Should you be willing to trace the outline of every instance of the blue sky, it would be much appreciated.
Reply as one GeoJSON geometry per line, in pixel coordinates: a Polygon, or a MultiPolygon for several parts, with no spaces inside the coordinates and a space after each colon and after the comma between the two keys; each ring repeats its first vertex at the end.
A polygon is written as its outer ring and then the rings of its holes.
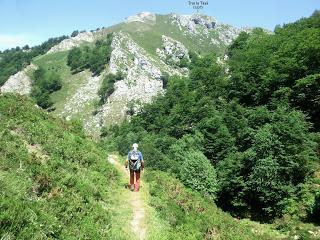
{"type": "MultiPolygon", "coordinates": [[[[74,30],[89,30],[104,26],[107,27],[122,21],[128,16],[144,11],[148,11],[161,14],[166,14],[172,12],[184,14],[189,14],[195,12],[189,5],[187,0],[109,0],[0,0],[0,50],[13,47],[18,45],[22,46],[26,44],[33,45],[41,43],[51,37],[55,37],[63,35],[69,35],[74,30]]],[[[201,10],[202,13],[215,17],[220,21],[240,27],[245,26],[251,27],[258,26],[273,30],[275,25],[292,22],[302,17],[309,17],[315,9],[320,9],[320,0],[202,0],[208,2],[208,6],[201,10]]]]}

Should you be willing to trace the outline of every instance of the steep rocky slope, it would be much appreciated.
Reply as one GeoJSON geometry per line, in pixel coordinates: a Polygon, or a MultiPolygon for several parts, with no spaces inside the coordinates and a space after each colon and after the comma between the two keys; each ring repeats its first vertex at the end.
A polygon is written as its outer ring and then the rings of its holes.
{"type": "Polygon", "coordinates": [[[218,55],[223,54],[225,48],[242,30],[249,31],[245,29],[240,29],[218,22],[215,18],[199,14],[189,15],[170,14],[166,15],[157,15],[152,13],[145,12],[129,17],[122,23],[101,30],[81,33],[74,37],[66,39],[49,50],[46,54],[34,59],[33,64],[11,77],[0,90],[4,92],[16,92],[29,95],[31,87],[31,81],[29,75],[39,66],[43,67],[50,71],[57,71],[62,74],[63,85],[61,90],[51,95],[55,103],[55,109],[54,113],[67,119],[80,118],[88,132],[97,135],[102,126],[118,123],[127,117],[129,106],[136,111],[142,103],[150,102],[154,96],[164,91],[161,76],[165,74],[184,76],[188,74],[188,70],[185,66],[190,60],[190,52],[197,54],[203,54],[214,50],[218,55]],[[86,71],[75,74],[72,73],[67,65],[67,54],[72,48],[85,45],[89,46],[99,39],[104,39],[109,32],[114,32],[110,62],[100,76],[91,76],[90,72],[86,71]],[[115,74],[119,72],[122,74],[123,78],[115,83],[114,92],[110,95],[105,104],[100,107],[97,103],[99,99],[98,92],[103,78],[109,73],[115,74]]]}

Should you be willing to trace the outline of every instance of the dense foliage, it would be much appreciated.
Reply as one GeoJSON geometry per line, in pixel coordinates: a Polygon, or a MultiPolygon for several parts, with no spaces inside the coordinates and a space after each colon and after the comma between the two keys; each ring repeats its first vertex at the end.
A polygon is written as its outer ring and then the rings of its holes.
{"type": "Polygon", "coordinates": [[[319,153],[317,152],[319,139],[317,120],[319,116],[319,78],[320,14],[316,11],[311,17],[276,28],[275,34],[269,34],[260,29],[256,29],[251,33],[242,33],[228,49],[229,60],[224,64],[217,63],[216,56],[212,55],[194,59],[190,67],[191,72],[188,78],[172,77],[168,80],[166,94],[157,98],[153,103],[145,105],[137,115],[132,117],[130,122],[125,122],[119,127],[115,126],[104,132],[104,142],[113,144],[120,152],[125,153],[132,142],[139,141],[149,167],[173,173],[188,186],[207,195],[203,190],[204,186],[209,186],[219,206],[237,216],[267,221],[281,216],[285,213],[302,212],[307,218],[308,208],[317,209],[318,203],[316,197],[320,190],[309,185],[319,167],[319,153]],[[194,174],[200,169],[194,162],[196,158],[201,164],[205,164],[205,157],[212,163],[210,172],[201,170],[204,175],[194,174]],[[215,185],[215,172],[217,172],[217,185],[215,185]]]}
{"type": "Polygon", "coordinates": [[[146,173],[145,178],[149,183],[151,196],[150,203],[159,213],[160,217],[169,223],[170,228],[163,233],[166,239],[188,240],[203,239],[228,239],[232,240],[255,239],[283,239],[282,236],[267,228],[262,228],[261,225],[256,225],[252,222],[240,221],[231,217],[230,215],[218,209],[212,201],[203,198],[195,192],[185,188],[177,179],[166,173],[159,171],[151,171],[146,173]]]}
{"type": "Polygon", "coordinates": [[[238,97],[241,103],[248,106],[254,106],[268,103],[273,100],[277,103],[282,100],[288,102],[293,106],[296,106],[305,111],[312,119],[317,130],[319,130],[319,118],[320,114],[319,109],[319,90],[320,54],[320,12],[316,11],[310,18],[303,19],[291,24],[287,24],[282,27],[277,27],[274,34],[268,34],[259,28],[250,34],[246,33],[242,33],[229,49],[228,54],[230,58],[229,64],[231,73],[230,97],[238,97]]]}
{"type": "Polygon", "coordinates": [[[76,47],[71,50],[68,54],[67,64],[68,64],[73,72],[79,72],[88,69],[95,75],[99,75],[105,68],[107,63],[109,63],[112,49],[111,46],[113,36],[110,32],[105,40],[97,40],[93,47],[88,46],[80,47],[76,47]]]}
{"type": "Polygon", "coordinates": [[[52,106],[54,104],[53,103],[50,99],[50,93],[51,93],[58,90],[62,88],[61,78],[57,72],[49,72],[45,70],[46,69],[40,67],[40,68],[34,71],[32,79],[32,86],[31,97],[33,97],[38,105],[43,108],[46,109],[52,106]]]}
{"type": "Polygon", "coordinates": [[[67,38],[67,36],[61,36],[63,37],[52,38],[38,46],[33,47],[31,48],[27,45],[22,48],[18,47],[0,52],[0,86],[2,86],[9,77],[14,74],[21,70],[28,65],[29,65],[32,59],[33,58],[39,55],[46,53],[49,49],[63,40],[67,38]]]}
{"type": "Polygon", "coordinates": [[[121,72],[119,72],[115,75],[111,73],[109,74],[108,74],[104,77],[100,88],[98,92],[98,94],[100,98],[99,104],[101,105],[105,103],[107,99],[114,91],[114,83],[119,80],[123,79],[121,72]]]}
{"type": "Polygon", "coordinates": [[[110,192],[118,179],[115,171],[111,165],[106,162],[106,152],[90,140],[85,137],[80,123],[70,123],[54,118],[44,111],[35,107],[34,102],[22,96],[2,95],[0,99],[0,117],[1,121],[0,128],[0,184],[1,188],[0,195],[0,235],[4,239],[115,239],[110,235],[111,221],[109,206],[110,192]]]}

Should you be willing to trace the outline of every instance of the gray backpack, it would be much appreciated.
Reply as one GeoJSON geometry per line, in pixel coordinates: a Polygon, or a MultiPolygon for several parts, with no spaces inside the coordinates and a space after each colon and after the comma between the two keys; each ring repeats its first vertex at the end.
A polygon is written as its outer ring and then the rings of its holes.
{"type": "Polygon", "coordinates": [[[139,159],[140,153],[139,151],[131,151],[130,153],[129,166],[130,170],[136,171],[140,170],[141,166],[141,159],[139,159]]]}

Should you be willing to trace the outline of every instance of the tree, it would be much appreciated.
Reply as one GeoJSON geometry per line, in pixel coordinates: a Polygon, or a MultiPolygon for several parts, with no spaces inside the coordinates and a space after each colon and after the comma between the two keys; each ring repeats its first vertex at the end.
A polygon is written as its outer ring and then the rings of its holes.
{"type": "Polygon", "coordinates": [[[219,203],[221,203],[222,207],[241,216],[245,216],[248,214],[255,219],[264,220],[272,219],[277,216],[281,216],[287,204],[287,199],[290,199],[297,190],[299,184],[305,182],[307,178],[312,172],[312,163],[317,160],[316,153],[316,143],[312,135],[308,131],[310,125],[306,122],[305,117],[302,113],[294,110],[289,110],[284,107],[280,107],[274,111],[270,111],[266,109],[257,111],[253,109],[249,111],[248,119],[250,128],[249,139],[247,145],[247,149],[241,152],[231,152],[224,161],[220,161],[217,166],[217,171],[219,175],[219,203]]]}
{"type": "Polygon", "coordinates": [[[50,94],[53,92],[60,90],[62,86],[61,77],[56,73],[50,73],[42,67],[39,67],[38,69],[34,71],[32,78],[32,86],[31,97],[33,97],[36,101],[39,106],[45,109],[50,108],[53,104],[53,103],[50,99],[50,94]]]}
{"type": "Polygon", "coordinates": [[[180,170],[179,177],[185,185],[195,190],[200,192],[206,196],[210,198],[215,199],[215,195],[217,191],[217,180],[216,173],[214,167],[210,163],[208,159],[204,156],[202,152],[198,151],[185,151],[184,154],[184,160],[181,166],[180,170]]]}
{"type": "Polygon", "coordinates": [[[71,37],[75,37],[80,33],[78,32],[80,31],[76,30],[72,32],[71,37]]]}
{"type": "Polygon", "coordinates": [[[101,105],[105,103],[107,99],[114,91],[114,84],[116,81],[116,75],[112,74],[107,74],[109,75],[106,75],[102,82],[101,86],[98,92],[98,94],[100,97],[100,99],[99,104],[101,105]]]}
{"type": "Polygon", "coordinates": [[[319,92],[320,86],[320,74],[313,74],[301,79],[297,80],[293,88],[293,91],[291,96],[291,100],[294,106],[298,106],[307,113],[308,113],[311,118],[314,125],[315,130],[318,131],[320,130],[320,90],[319,92]]]}

